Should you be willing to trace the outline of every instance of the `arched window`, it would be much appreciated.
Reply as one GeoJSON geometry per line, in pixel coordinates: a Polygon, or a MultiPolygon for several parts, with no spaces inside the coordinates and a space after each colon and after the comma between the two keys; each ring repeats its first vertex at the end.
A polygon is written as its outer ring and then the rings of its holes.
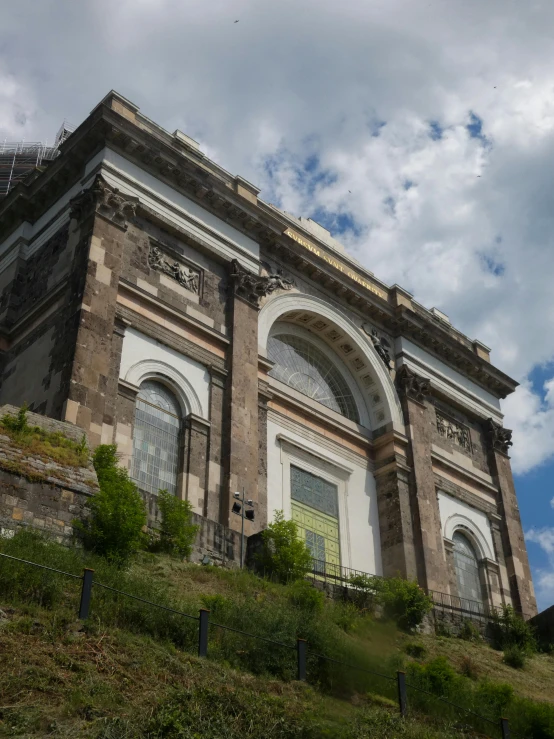
{"type": "Polygon", "coordinates": [[[473,546],[468,539],[463,533],[457,531],[453,534],[454,552],[454,560],[459,596],[462,600],[462,608],[469,610],[480,610],[479,606],[474,604],[479,604],[483,602],[483,595],[479,572],[479,562],[473,546]]]}
{"type": "Polygon", "coordinates": [[[131,476],[140,489],[156,494],[160,490],[165,489],[172,493],[176,493],[178,469],[180,419],[180,409],[176,399],[168,389],[160,383],[148,380],[142,383],[137,397],[133,441],[133,454],[131,476]]]}
{"type": "Polygon", "coordinates": [[[275,363],[269,374],[303,394],[319,402],[355,422],[359,422],[359,416],[353,394],[339,370],[323,352],[310,342],[294,334],[279,334],[270,337],[268,341],[268,358],[275,363]]]}

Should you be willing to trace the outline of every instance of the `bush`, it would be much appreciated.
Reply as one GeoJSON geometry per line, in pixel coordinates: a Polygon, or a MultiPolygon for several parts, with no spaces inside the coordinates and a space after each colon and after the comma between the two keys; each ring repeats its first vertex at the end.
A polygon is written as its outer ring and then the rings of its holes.
{"type": "Polygon", "coordinates": [[[158,494],[158,507],[161,514],[161,524],[159,540],[153,543],[153,548],[175,556],[186,557],[190,555],[199,527],[191,523],[192,517],[192,506],[189,501],[181,500],[166,490],[161,490],[158,494]]]}
{"type": "Polygon", "coordinates": [[[360,574],[357,575],[351,575],[348,582],[349,589],[348,594],[353,603],[361,610],[367,609],[372,610],[377,602],[377,597],[382,579],[375,576],[360,574]]]}
{"type": "Polygon", "coordinates": [[[479,676],[480,671],[475,661],[468,655],[464,655],[461,659],[460,664],[460,673],[466,677],[472,680],[476,680],[479,676]]]}
{"type": "Polygon", "coordinates": [[[31,431],[31,427],[28,425],[27,418],[28,406],[26,402],[21,408],[19,408],[17,415],[7,414],[2,417],[1,423],[4,428],[17,434],[23,434],[31,431]]]}
{"type": "Polygon", "coordinates": [[[77,520],[72,523],[80,535],[86,548],[115,562],[123,563],[140,548],[144,540],[142,531],[147,520],[144,502],[135,484],[129,479],[128,472],[117,464],[117,453],[115,445],[99,445],[95,451],[93,458],[94,467],[97,473],[100,490],[89,502],[90,516],[84,521],[77,520]]]}
{"type": "Polygon", "coordinates": [[[307,581],[303,580],[295,580],[287,586],[287,596],[291,603],[297,607],[310,613],[319,613],[324,609],[325,597],[324,593],[317,589],[307,581]]]}
{"type": "Polygon", "coordinates": [[[416,686],[427,690],[435,695],[442,697],[448,696],[453,694],[460,683],[461,679],[444,656],[439,656],[424,665],[417,663],[412,663],[408,666],[407,670],[410,680],[414,682],[416,686]]]}
{"type": "Polygon", "coordinates": [[[274,521],[262,532],[262,551],[258,558],[259,563],[266,574],[284,583],[301,579],[312,569],[312,554],[305,544],[298,536],[298,527],[294,521],[284,519],[283,511],[276,511],[274,521]]]}
{"type": "Polygon", "coordinates": [[[422,659],[427,655],[427,651],[424,645],[419,643],[413,642],[407,642],[404,647],[405,653],[412,657],[416,659],[422,659]]]}
{"type": "Polygon", "coordinates": [[[537,647],[534,631],[531,625],[523,620],[514,610],[512,606],[504,606],[502,610],[501,614],[495,614],[490,627],[493,647],[499,650],[504,650],[509,647],[514,646],[518,646],[525,654],[532,654],[536,651],[537,647]]]}
{"type": "Polygon", "coordinates": [[[483,680],[478,686],[475,692],[476,705],[480,707],[479,712],[486,715],[487,713],[495,719],[499,718],[504,714],[505,710],[512,701],[514,696],[514,690],[512,686],[506,683],[499,683],[483,680]]]}
{"type": "Polygon", "coordinates": [[[504,663],[516,669],[520,669],[524,668],[526,661],[526,652],[520,647],[514,644],[515,645],[508,646],[504,651],[503,659],[504,663]]]}
{"type": "Polygon", "coordinates": [[[463,639],[463,640],[476,642],[481,640],[481,635],[476,625],[469,619],[465,619],[460,630],[458,634],[459,638],[463,639]]]}
{"type": "Polygon", "coordinates": [[[383,606],[384,616],[395,621],[400,628],[409,631],[420,625],[424,617],[432,608],[432,601],[415,581],[410,581],[399,578],[381,579],[377,599],[383,606]]]}

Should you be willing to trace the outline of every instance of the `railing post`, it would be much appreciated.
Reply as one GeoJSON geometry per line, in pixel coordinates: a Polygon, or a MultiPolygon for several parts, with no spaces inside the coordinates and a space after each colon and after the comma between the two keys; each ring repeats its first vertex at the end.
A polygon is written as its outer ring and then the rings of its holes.
{"type": "Polygon", "coordinates": [[[85,567],[83,575],[79,614],[79,619],[86,620],[89,615],[89,611],[93,581],[94,570],[85,567]]]}
{"type": "Polygon", "coordinates": [[[297,677],[299,681],[306,681],[307,677],[307,641],[303,639],[297,639],[297,677]]]}
{"type": "Polygon", "coordinates": [[[508,719],[504,718],[500,718],[501,726],[502,739],[509,739],[510,735],[509,724],[508,719]]]}
{"type": "Polygon", "coordinates": [[[199,657],[207,657],[208,643],[209,615],[209,610],[205,609],[200,609],[199,614],[199,631],[198,654],[199,657]]]}
{"type": "Polygon", "coordinates": [[[397,676],[398,696],[400,712],[403,717],[405,717],[407,713],[407,692],[406,687],[405,672],[397,671],[397,676]]]}

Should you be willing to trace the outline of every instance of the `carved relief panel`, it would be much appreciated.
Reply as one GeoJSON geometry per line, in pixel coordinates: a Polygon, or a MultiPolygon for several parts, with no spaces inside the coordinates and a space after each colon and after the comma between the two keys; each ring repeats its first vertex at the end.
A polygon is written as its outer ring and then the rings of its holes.
{"type": "Polygon", "coordinates": [[[190,265],[181,260],[176,260],[164,252],[159,246],[152,244],[148,256],[148,263],[150,268],[167,275],[188,290],[198,295],[200,294],[201,284],[201,272],[190,265]]]}
{"type": "Polygon", "coordinates": [[[466,451],[472,453],[472,448],[469,428],[458,422],[444,415],[437,410],[436,413],[436,421],[438,434],[443,437],[462,448],[466,451]]]}

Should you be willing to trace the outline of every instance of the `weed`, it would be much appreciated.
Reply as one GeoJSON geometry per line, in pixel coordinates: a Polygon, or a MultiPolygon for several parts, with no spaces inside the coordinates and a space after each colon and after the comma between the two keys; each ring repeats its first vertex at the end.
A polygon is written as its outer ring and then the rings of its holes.
{"type": "Polygon", "coordinates": [[[463,655],[460,661],[460,673],[466,677],[472,680],[477,680],[479,676],[480,672],[478,665],[472,657],[468,655],[463,655]]]}
{"type": "Polygon", "coordinates": [[[419,643],[413,642],[407,642],[404,647],[404,651],[410,656],[416,659],[422,659],[427,655],[427,651],[424,645],[419,643]]]}
{"type": "Polygon", "coordinates": [[[523,669],[525,666],[527,654],[521,647],[515,644],[506,647],[504,651],[503,658],[504,663],[516,669],[523,669]]]}
{"type": "Polygon", "coordinates": [[[459,638],[460,638],[466,641],[471,641],[476,642],[481,641],[482,638],[478,628],[471,619],[464,619],[463,623],[458,634],[459,638]]]}

